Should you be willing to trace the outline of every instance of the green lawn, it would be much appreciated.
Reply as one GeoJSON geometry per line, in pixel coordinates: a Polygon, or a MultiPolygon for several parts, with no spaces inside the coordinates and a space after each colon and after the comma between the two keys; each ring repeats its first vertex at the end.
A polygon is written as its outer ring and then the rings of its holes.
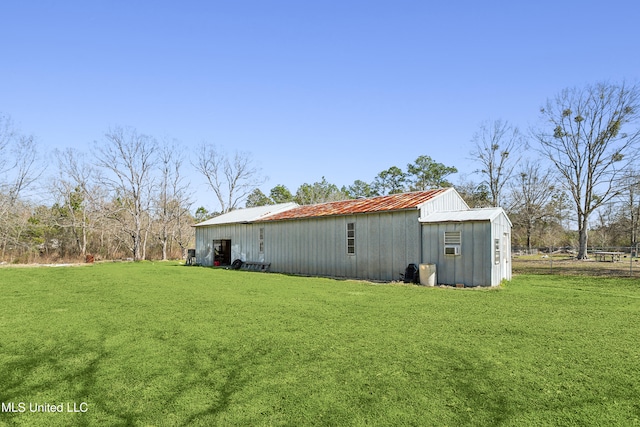
{"type": "Polygon", "coordinates": [[[78,267],[0,268],[0,401],[4,406],[26,404],[24,413],[0,412],[0,425],[137,425],[146,426],[375,425],[456,426],[463,425],[640,425],[640,280],[518,275],[502,289],[485,290],[432,288],[378,284],[182,266],[169,263],[112,263],[78,267]],[[82,407],[86,412],[30,412],[29,404],[46,404],[82,407]]]}

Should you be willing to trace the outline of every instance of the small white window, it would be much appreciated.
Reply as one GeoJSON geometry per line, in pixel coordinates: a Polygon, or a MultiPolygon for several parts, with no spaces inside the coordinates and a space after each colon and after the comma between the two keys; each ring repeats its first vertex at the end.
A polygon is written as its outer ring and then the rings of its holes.
{"type": "Polygon", "coordinates": [[[447,255],[457,256],[461,255],[461,231],[444,231],[444,254],[447,255]]]}
{"type": "Polygon", "coordinates": [[[264,228],[260,228],[259,231],[259,253],[262,254],[264,253],[264,228]]]}
{"type": "Polygon", "coordinates": [[[347,230],[346,228],[347,234],[347,254],[350,255],[355,255],[355,223],[347,223],[347,230]]]}
{"type": "Polygon", "coordinates": [[[495,239],[494,242],[494,261],[496,265],[500,263],[501,249],[500,239],[495,239]]]}

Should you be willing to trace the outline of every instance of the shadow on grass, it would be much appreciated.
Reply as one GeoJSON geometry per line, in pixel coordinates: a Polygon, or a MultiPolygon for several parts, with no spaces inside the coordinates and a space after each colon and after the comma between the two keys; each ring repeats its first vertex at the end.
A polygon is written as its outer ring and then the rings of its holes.
{"type": "MultiPolygon", "coordinates": [[[[637,387],[632,376],[603,375],[599,378],[575,361],[567,358],[559,360],[557,355],[542,350],[531,353],[527,361],[505,359],[506,363],[492,360],[480,352],[471,349],[462,351],[457,347],[440,347],[439,354],[445,363],[437,362],[438,366],[444,367],[436,373],[439,384],[445,384],[442,391],[452,418],[451,425],[552,425],[582,423],[574,420],[591,420],[594,425],[618,425],[621,420],[635,426],[640,416],[640,407],[634,394],[637,387]]],[[[506,333],[505,342],[510,340],[509,334],[526,334],[526,330],[512,330],[506,333]]],[[[531,335],[531,348],[539,347],[531,335]]]]}
{"type": "Polygon", "coordinates": [[[84,340],[80,338],[67,337],[46,348],[28,348],[21,354],[13,354],[10,361],[3,363],[0,384],[0,402],[24,402],[26,407],[25,413],[3,413],[3,421],[12,422],[16,425],[24,425],[25,417],[46,417],[46,421],[36,418],[28,418],[29,422],[38,425],[71,425],[84,426],[95,425],[93,417],[81,412],[68,412],[67,405],[74,405],[73,409],[78,409],[81,403],[87,403],[86,410],[93,415],[108,413],[124,425],[133,425],[134,421],[133,417],[121,414],[110,413],[107,402],[103,401],[97,386],[97,379],[102,365],[108,357],[105,347],[106,338],[102,336],[97,340],[84,340]],[[59,415],[40,412],[31,413],[30,404],[37,405],[47,403],[53,405],[63,405],[65,413],[59,415]],[[79,361],[84,358],[88,360],[79,361]]]}
{"type": "MultiPolygon", "coordinates": [[[[209,380],[199,380],[198,382],[218,392],[219,396],[215,402],[211,402],[207,408],[201,410],[190,414],[182,424],[186,426],[191,425],[199,421],[205,421],[208,416],[219,417],[220,414],[229,409],[234,395],[243,389],[250,379],[250,371],[247,367],[255,357],[247,353],[238,357],[231,356],[235,353],[230,351],[223,359],[228,360],[226,374],[221,381],[209,380]],[[230,355],[232,359],[227,359],[230,355]]],[[[202,378],[207,378],[207,372],[200,372],[202,378]]]]}
{"type": "Polygon", "coordinates": [[[504,382],[504,373],[497,372],[496,364],[476,352],[470,351],[462,352],[451,347],[441,347],[437,352],[444,362],[437,365],[446,367],[435,374],[439,377],[439,383],[445,384],[444,390],[440,390],[448,413],[452,416],[451,421],[456,425],[508,425],[518,409],[514,406],[509,385],[504,382]]]}
{"type": "MultiPolygon", "coordinates": [[[[107,400],[109,395],[104,392],[110,381],[117,380],[105,374],[110,358],[105,349],[105,337],[88,343],[81,340],[67,340],[62,345],[58,343],[48,348],[27,350],[2,364],[2,377],[0,381],[0,402],[26,402],[26,413],[2,413],[2,421],[10,425],[23,425],[26,420],[32,425],[71,425],[84,426],[95,425],[100,419],[111,425],[135,425],[144,419],[153,424],[163,419],[159,407],[175,416],[174,424],[183,425],[204,424],[228,410],[235,396],[253,377],[252,367],[259,363],[260,355],[259,350],[248,348],[223,348],[219,350],[211,349],[212,353],[205,357],[202,352],[192,352],[190,356],[185,357],[181,375],[155,397],[156,401],[146,409],[147,414],[137,413],[134,406],[145,401],[139,397],[129,407],[107,400]],[[57,414],[31,413],[28,405],[32,403],[68,404],[87,402],[89,414],[57,414]],[[215,395],[215,399],[204,399],[197,393],[205,389],[208,394],[215,395]],[[203,407],[190,411],[189,407],[203,407]]],[[[146,379],[149,383],[165,375],[159,373],[146,379]]]]}

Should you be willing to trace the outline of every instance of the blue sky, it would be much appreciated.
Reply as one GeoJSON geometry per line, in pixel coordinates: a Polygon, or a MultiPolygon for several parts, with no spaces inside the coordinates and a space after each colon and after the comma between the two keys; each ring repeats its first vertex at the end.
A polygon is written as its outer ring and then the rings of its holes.
{"type": "MultiPolygon", "coordinates": [[[[503,119],[525,130],[537,123],[539,107],[562,89],[604,80],[637,82],[640,73],[639,36],[640,3],[631,0],[514,2],[510,1],[280,1],[7,1],[0,4],[0,112],[10,115],[23,133],[34,134],[45,149],[73,147],[88,153],[104,141],[103,134],[112,126],[130,126],[160,139],[175,138],[189,151],[205,140],[231,153],[235,150],[250,151],[269,181],[261,188],[266,192],[279,183],[294,191],[300,184],[325,179],[342,187],[358,179],[371,182],[377,173],[394,165],[403,168],[422,154],[460,170],[454,182],[478,167],[470,158],[472,136],[482,121],[503,119]]],[[[195,173],[192,178],[196,204],[215,209],[214,197],[195,173]]]]}

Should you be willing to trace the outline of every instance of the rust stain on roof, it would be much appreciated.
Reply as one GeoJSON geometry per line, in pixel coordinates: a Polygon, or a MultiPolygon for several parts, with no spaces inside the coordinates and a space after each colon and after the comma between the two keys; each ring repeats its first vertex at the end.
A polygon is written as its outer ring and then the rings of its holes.
{"type": "Polygon", "coordinates": [[[363,199],[348,200],[301,206],[265,217],[258,221],[271,221],[319,217],[356,214],[389,211],[393,211],[416,208],[423,203],[448,190],[446,189],[436,189],[424,191],[389,195],[363,199]]]}

